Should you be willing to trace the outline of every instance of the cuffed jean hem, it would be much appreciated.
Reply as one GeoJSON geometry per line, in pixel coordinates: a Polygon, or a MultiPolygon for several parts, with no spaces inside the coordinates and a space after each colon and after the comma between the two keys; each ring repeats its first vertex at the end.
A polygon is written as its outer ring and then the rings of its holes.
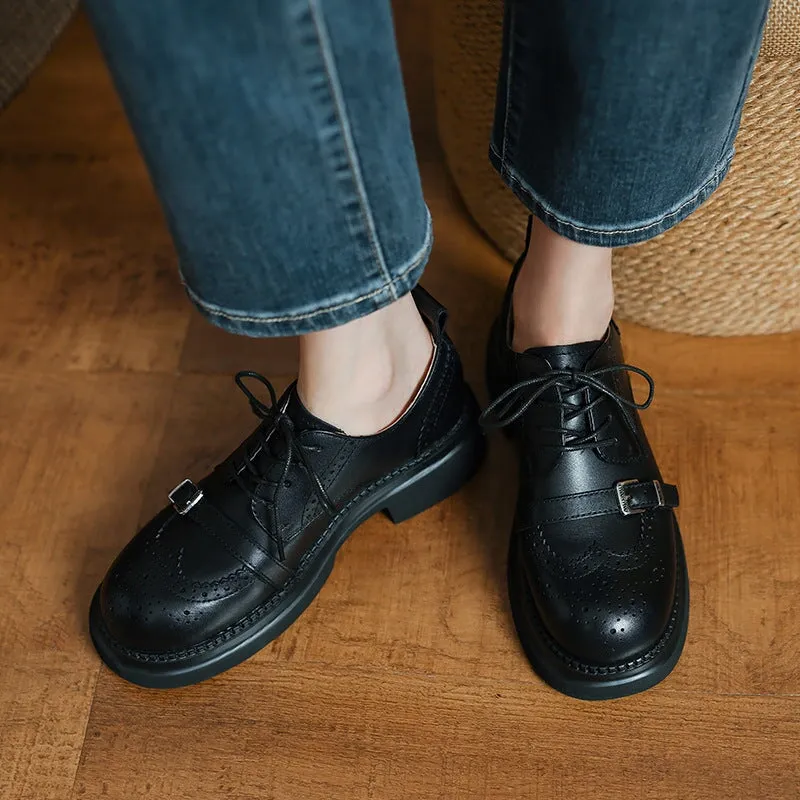
{"type": "Polygon", "coordinates": [[[416,286],[426,266],[433,244],[432,224],[429,214],[425,238],[421,246],[408,262],[395,270],[390,267],[391,280],[382,284],[364,287],[354,296],[340,296],[324,299],[310,308],[302,308],[278,314],[261,314],[246,310],[240,310],[221,307],[198,296],[183,277],[183,283],[188,296],[203,316],[214,325],[231,333],[255,337],[285,337],[305,334],[339,326],[385,307],[409,292],[416,286]]]}
{"type": "Polygon", "coordinates": [[[693,192],[655,217],[637,222],[621,222],[612,226],[593,226],[572,218],[555,209],[524,180],[508,162],[504,161],[492,144],[489,153],[490,160],[502,179],[529,211],[559,235],[582,244],[605,247],[621,247],[649,240],[675,226],[705,202],[721,183],[729,169],[734,153],[733,148],[722,158],[708,178],[693,192]]]}

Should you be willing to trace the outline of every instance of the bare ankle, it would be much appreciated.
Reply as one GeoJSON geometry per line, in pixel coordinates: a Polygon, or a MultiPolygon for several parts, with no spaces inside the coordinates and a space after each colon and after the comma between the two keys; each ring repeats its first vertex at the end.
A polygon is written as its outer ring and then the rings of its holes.
{"type": "Polygon", "coordinates": [[[573,344],[602,338],[608,326],[614,308],[614,296],[611,272],[611,250],[580,244],[561,237],[536,220],[526,260],[515,283],[513,299],[514,333],[512,346],[518,353],[533,347],[573,344]]]}
{"type": "Polygon", "coordinates": [[[302,402],[315,415],[352,435],[369,435],[387,427],[403,413],[427,373],[432,351],[432,339],[411,297],[407,295],[392,305],[340,327],[302,337],[300,348],[301,357],[298,390],[302,402]]]}

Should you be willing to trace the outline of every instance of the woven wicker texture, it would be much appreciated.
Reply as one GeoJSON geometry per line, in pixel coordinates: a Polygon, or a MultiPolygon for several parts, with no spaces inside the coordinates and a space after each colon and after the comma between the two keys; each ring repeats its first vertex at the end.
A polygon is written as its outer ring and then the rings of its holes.
{"type": "Polygon", "coordinates": [[[4,107],[24,84],[32,71],[44,57],[76,8],[78,0],[0,0],[0,110],[4,107]]]}
{"type": "Polygon", "coordinates": [[[787,59],[800,59],[800,0],[773,0],[765,32],[760,56],[762,60],[787,59]]]}
{"type": "MultiPolygon", "coordinates": [[[[617,315],[655,328],[704,335],[737,335],[800,330],[800,0],[778,0],[773,8],[762,51],[747,100],[731,172],[710,200],[680,225],[647,243],[615,251],[617,315]]],[[[490,166],[487,159],[502,24],[500,6],[493,0],[437,0],[434,49],[439,133],[451,173],[471,215],[492,241],[512,260],[521,248],[527,213],[490,166]]]]}

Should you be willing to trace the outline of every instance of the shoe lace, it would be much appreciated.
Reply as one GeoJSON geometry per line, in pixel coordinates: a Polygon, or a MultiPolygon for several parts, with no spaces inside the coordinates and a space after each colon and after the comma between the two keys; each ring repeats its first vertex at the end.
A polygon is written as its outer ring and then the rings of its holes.
{"type": "Polygon", "coordinates": [[[276,541],[279,560],[285,560],[285,543],[277,518],[277,498],[281,488],[291,486],[288,476],[292,464],[296,463],[309,477],[312,489],[326,512],[332,517],[337,513],[336,509],[313,468],[307,459],[306,451],[319,452],[318,447],[300,443],[292,420],[279,405],[274,387],[267,378],[254,371],[240,371],[235,376],[235,383],[248,399],[252,412],[263,422],[254,435],[258,444],[252,453],[246,445],[242,459],[232,459],[230,477],[251,499],[264,504],[269,511],[272,531],[267,531],[276,541]],[[246,378],[255,380],[268,390],[270,401],[268,405],[255,395],[245,383],[246,378]],[[280,476],[276,479],[267,473],[274,458],[281,464],[280,476]],[[266,484],[273,487],[272,495],[266,498],[257,491],[266,484]],[[274,436],[279,436],[283,447],[276,444],[274,436]],[[259,458],[268,453],[273,459],[259,458]]]}
{"type": "Polygon", "coordinates": [[[606,399],[612,402],[612,410],[624,414],[625,407],[641,410],[647,409],[652,402],[655,390],[654,381],[650,375],[640,368],[625,364],[618,364],[589,371],[558,369],[551,370],[539,376],[523,380],[511,386],[489,404],[480,417],[481,424],[488,429],[504,427],[517,421],[535,403],[551,405],[562,409],[564,425],[585,416],[590,430],[584,435],[566,427],[540,427],[544,431],[561,435],[561,443],[550,443],[546,446],[572,451],[595,448],[602,445],[616,443],[617,437],[603,436],[612,422],[612,415],[607,415],[601,424],[593,428],[590,413],[606,399]],[[647,381],[649,389],[647,398],[641,403],[631,400],[610,388],[600,379],[604,376],[625,371],[640,375],[647,381]],[[560,399],[554,403],[542,401],[542,396],[551,389],[562,389],[555,395],[560,399]],[[593,399],[589,399],[591,394],[587,389],[593,389],[598,393],[593,399]],[[580,395],[577,402],[570,402],[576,395],[580,395]]]}

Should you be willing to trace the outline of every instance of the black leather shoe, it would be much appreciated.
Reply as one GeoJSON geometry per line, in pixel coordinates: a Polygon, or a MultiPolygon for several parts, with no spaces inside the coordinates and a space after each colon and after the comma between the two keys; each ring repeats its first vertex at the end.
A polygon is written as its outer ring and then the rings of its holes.
{"type": "Polygon", "coordinates": [[[278,402],[270,383],[255,373],[241,373],[235,378],[262,422],[254,433],[207,477],[195,484],[186,479],[170,495],[170,504],[139,532],[116,559],[94,597],[90,608],[90,631],[102,660],[123,678],[144,686],[166,688],[196,683],[240,663],[282,633],[315,598],[333,567],[336,553],[352,532],[371,515],[384,510],[397,524],[455,493],[478,469],[484,453],[484,438],[478,423],[478,406],[463,379],[459,357],[443,329],[446,311],[419,287],[413,296],[434,337],[435,350],[430,370],[414,402],[396,423],[373,436],[351,437],[310,414],[302,405],[293,384],[278,402]],[[262,382],[270,392],[272,405],[264,405],[245,384],[247,377],[262,382]]]}
{"type": "Polygon", "coordinates": [[[603,340],[561,347],[541,347],[517,354],[511,350],[512,331],[511,295],[524,254],[512,274],[503,309],[489,336],[487,375],[492,402],[481,418],[486,427],[506,426],[521,448],[520,485],[508,562],[509,593],[515,623],[526,654],[541,677],[560,692],[583,699],[609,699],[645,690],[669,675],[681,654],[688,624],[688,579],[680,533],[673,510],[678,504],[678,488],[664,483],[636,411],[651,405],[654,387],[651,377],[638,368],[624,364],[618,327],[612,322],[603,340]],[[643,404],[634,401],[630,383],[631,371],[647,379],[651,392],[643,404]]]}

